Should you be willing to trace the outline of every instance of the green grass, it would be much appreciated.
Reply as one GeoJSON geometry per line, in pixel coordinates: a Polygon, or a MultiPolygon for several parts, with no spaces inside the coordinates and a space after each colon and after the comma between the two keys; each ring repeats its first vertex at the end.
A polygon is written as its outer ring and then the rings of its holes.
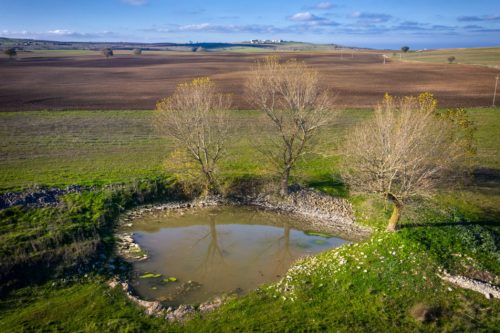
{"type": "MultiPolygon", "coordinates": [[[[453,56],[457,59],[453,63],[463,64],[467,64],[487,66],[496,68],[500,68],[500,47],[495,47],[491,48],[481,48],[447,49],[442,49],[414,52],[410,52],[402,55],[402,61],[420,61],[425,62],[447,64],[448,62],[448,57],[453,56]]],[[[392,55],[392,59],[399,60],[400,58],[399,54],[392,55]]]]}
{"type": "MultiPolygon", "coordinates": [[[[494,330],[498,321],[499,302],[492,303],[480,295],[442,283],[436,275],[439,265],[429,254],[429,250],[421,241],[426,238],[410,230],[406,230],[395,235],[376,235],[366,242],[340,248],[300,262],[293,267],[282,282],[228,305],[205,321],[194,321],[187,326],[193,331],[195,326],[202,331],[233,330],[294,331],[306,328],[310,330],[332,330],[342,332],[415,332],[494,330]],[[410,309],[417,304],[424,304],[437,310],[437,319],[427,324],[422,324],[411,318],[410,309]]],[[[446,254],[462,250],[457,248],[449,247],[446,254]]],[[[456,232],[447,238],[455,240],[459,237],[456,232]]],[[[480,231],[488,236],[488,231],[480,231]]]]}
{"type": "Polygon", "coordinates": [[[165,156],[165,141],[154,134],[151,122],[151,111],[88,111],[42,112],[16,112],[0,114],[0,156],[0,191],[19,189],[39,184],[60,186],[73,183],[90,184],[112,183],[146,177],[161,172],[161,164],[165,156]]]}
{"type": "MultiPolygon", "coordinates": [[[[18,190],[36,185],[61,186],[72,184],[106,184],[120,182],[127,182],[168,172],[163,164],[172,150],[172,143],[154,133],[151,119],[152,111],[66,111],[12,112],[0,113],[0,192],[18,190]]],[[[322,130],[314,150],[299,163],[294,173],[296,181],[320,187],[326,191],[337,191],[335,177],[339,160],[338,139],[347,133],[350,127],[371,115],[371,110],[346,110],[341,112],[333,125],[322,130]]],[[[262,114],[255,111],[233,111],[232,122],[234,127],[228,148],[229,152],[220,169],[225,177],[238,177],[252,175],[272,175],[272,168],[269,163],[257,150],[256,143],[262,135],[270,131],[262,114]]],[[[478,128],[477,136],[479,148],[478,152],[479,164],[486,167],[500,168],[499,140],[500,123],[498,119],[498,108],[477,108],[468,111],[478,128]]]]}
{"type": "MultiPolygon", "coordinates": [[[[495,187],[472,184],[461,190],[443,191],[433,198],[416,201],[404,209],[403,230],[394,234],[383,233],[391,209],[379,197],[366,195],[350,196],[338,178],[339,149],[335,142],[349,131],[350,126],[372,115],[370,110],[346,110],[340,114],[337,123],[322,131],[315,150],[301,161],[295,173],[295,180],[333,194],[348,197],[355,209],[358,222],[373,227],[376,233],[364,242],[338,248],[297,262],[281,282],[263,287],[247,296],[233,300],[205,318],[196,318],[182,326],[169,324],[162,319],[146,317],[117,290],[109,290],[104,284],[107,274],[93,271],[87,279],[78,273],[69,273],[42,285],[34,285],[16,290],[0,300],[0,332],[64,331],[155,332],[311,331],[335,330],[341,332],[373,331],[377,332],[496,331],[499,322],[500,302],[442,282],[437,275],[440,269],[483,279],[491,277],[496,284],[500,283],[500,195],[495,187]],[[415,307],[426,307],[433,315],[428,323],[419,323],[410,314],[415,307]]],[[[157,137],[151,129],[151,111],[84,112],[25,112],[0,114],[1,189],[21,189],[34,183],[55,185],[81,183],[127,182],[144,176],[164,173],[162,163],[172,148],[168,141],[157,137]],[[101,166],[97,173],[92,166],[101,166]],[[72,170],[80,164],[80,171],[72,170]],[[66,167],[68,174],[60,173],[66,167]]],[[[100,239],[110,241],[109,232],[99,226],[99,221],[111,221],[118,207],[137,204],[138,193],[154,193],[149,186],[138,186],[117,194],[92,194],[68,196],[68,207],[34,210],[13,209],[2,212],[0,230],[1,256],[9,256],[21,245],[28,251],[31,245],[52,244],[51,240],[65,239],[64,235],[78,234],[96,226],[100,239]],[[108,219],[101,215],[112,211],[108,219]]],[[[269,165],[257,152],[254,142],[266,129],[261,115],[253,111],[238,111],[233,114],[234,131],[229,151],[235,153],[222,164],[222,175],[227,178],[270,175],[269,165]]],[[[499,120],[496,108],[469,109],[478,129],[478,166],[496,169],[500,167],[499,120]]]]}
{"type": "Polygon", "coordinates": [[[499,300],[487,300],[483,295],[444,283],[436,275],[440,269],[458,267],[454,273],[471,266],[499,275],[498,240],[495,248],[492,237],[498,237],[499,227],[467,226],[436,226],[432,228],[427,227],[407,228],[396,234],[376,234],[368,241],[343,247],[301,260],[290,270],[282,281],[274,285],[265,286],[247,296],[229,302],[216,312],[202,318],[196,318],[182,326],[169,324],[161,319],[147,318],[136,308],[125,300],[124,294],[105,288],[102,278],[81,279],[71,283],[63,283],[59,280],[52,284],[22,289],[0,301],[0,327],[6,332],[18,332],[38,330],[87,331],[105,330],[111,332],[164,332],[216,332],[251,331],[278,332],[307,330],[311,331],[362,332],[456,332],[475,331],[494,332],[498,325],[500,305],[499,300]],[[434,315],[428,323],[420,323],[411,316],[412,308],[419,305],[429,308],[434,315]]]}
{"type": "Polygon", "coordinates": [[[272,48],[258,47],[252,47],[248,46],[250,47],[236,47],[222,48],[214,50],[214,52],[222,52],[241,53],[263,53],[276,51],[272,48]]]}
{"type": "Polygon", "coordinates": [[[150,318],[142,314],[140,310],[129,304],[122,293],[117,290],[113,291],[103,285],[100,278],[96,282],[89,279],[84,279],[75,283],[50,283],[41,287],[26,288],[17,292],[9,298],[0,301],[0,332],[36,332],[40,331],[63,332],[125,332],[166,331],[163,320],[150,318]]]}
{"type": "Polygon", "coordinates": [[[167,198],[180,199],[182,195],[176,191],[176,187],[164,179],[150,179],[136,182],[130,185],[65,195],[58,206],[42,208],[13,207],[0,210],[0,295],[13,288],[59,276],[76,272],[88,271],[90,266],[103,261],[111,252],[114,240],[113,233],[115,220],[120,212],[133,206],[167,198]]]}

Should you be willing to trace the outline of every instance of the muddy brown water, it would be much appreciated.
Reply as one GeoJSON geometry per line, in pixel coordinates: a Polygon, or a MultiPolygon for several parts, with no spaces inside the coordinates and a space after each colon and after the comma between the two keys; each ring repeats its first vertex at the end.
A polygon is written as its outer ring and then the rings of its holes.
{"type": "Polygon", "coordinates": [[[132,227],[124,227],[124,231],[135,233],[133,239],[149,254],[149,260],[133,263],[133,272],[132,285],[141,298],[159,300],[169,305],[196,304],[206,301],[215,296],[231,293],[245,294],[263,284],[278,281],[295,260],[303,256],[313,254],[342,245],[348,241],[330,235],[317,233],[312,230],[307,231],[307,222],[291,215],[254,209],[249,207],[217,207],[181,212],[170,212],[144,216],[135,220],[132,227]],[[143,277],[147,274],[153,274],[157,277],[143,277]]]}

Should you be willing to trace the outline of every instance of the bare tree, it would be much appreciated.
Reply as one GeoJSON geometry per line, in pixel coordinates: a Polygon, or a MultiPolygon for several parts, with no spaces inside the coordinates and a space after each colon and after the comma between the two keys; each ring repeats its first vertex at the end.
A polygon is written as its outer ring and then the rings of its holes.
{"type": "Polygon", "coordinates": [[[134,56],[135,55],[142,55],[142,49],[138,48],[136,48],[132,50],[134,56]]]}
{"type": "Polygon", "coordinates": [[[258,62],[252,71],[246,86],[249,100],[254,106],[265,112],[272,125],[274,132],[272,149],[263,151],[279,170],[281,180],[280,191],[281,195],[287,195],[289,190],[289,179],[291,171],[296,164],[297,160],[307,152],[312,138],[320,128],[333,118],[334,113],[331,109],[331,98],[327,91],[321,87],[318,72],[308,67],[305,63],[295,60],[281,62],[278,56],[267,57],[264,61],[258,62]]]}
{"type": "Polygon", "coordinates": [[[447,58],[447,59],[449,63],[450,64],[451,64],[456,60],[455,56],[451,56],[447,58]]]}
{"type": "Polygon", "coordinates": [[[15,58],[17,54],[17,52],[16,48],[12,47],[13,48],[8,48],[4,50],[4,53],[11,59],[15,58]]]}
{"type": "Polygon", "coordinates": [[[159,101],[156,108],[155,126],[160,132],[176,140],[178,146],[184,148],[192,159],[199,165],[199,169],[205,179],[205,186],[206,192],[218,192],[218,183],[216,175],[217,164],[224,154],[229,125],[227,112],[231,106],[231,96],[217,92],[215,84],[208,78],[197,78],[191,82],[178,85],[174,93],[170,96],[159,101]]]}
{"type": "Polygon", "coordinates": [[[474,152],[472,138],[474,127],[463,109],[440,112],[436,110],[437,102],[431,94],[425,93],[418,97],[406,97],[399,99],[386,95],[383,101],[375,110],[373,118],[350,130],[344,149],[346,155],[345,164],[346,171],[345,178],[352,189],[364,192],[380,193],[394,204],[393,212],[386,230],[392,231],[396,230],[402,209],[409,199],[417,195],[430,194],[432,189],[453,181],[462,176],[466,162],[474,152]]]}

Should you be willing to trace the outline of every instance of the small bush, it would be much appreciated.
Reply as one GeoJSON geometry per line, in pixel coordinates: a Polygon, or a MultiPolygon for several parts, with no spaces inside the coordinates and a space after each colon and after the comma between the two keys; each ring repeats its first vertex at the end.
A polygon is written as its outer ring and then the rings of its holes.
{"type": "Polygon", "coordinates": [[[105,48],[101,50],[102,54],[107,58],[108,58],[114,55],[113,50],[110,48],[105,48]]]}
{"type": "Polygon", "coordinates": [[[16,57],[17,53],[16,48],[15,48],[11,47],[13,48],[8,48],[3,51],[7,56],[12,59],[12,58],[16,57]]]}

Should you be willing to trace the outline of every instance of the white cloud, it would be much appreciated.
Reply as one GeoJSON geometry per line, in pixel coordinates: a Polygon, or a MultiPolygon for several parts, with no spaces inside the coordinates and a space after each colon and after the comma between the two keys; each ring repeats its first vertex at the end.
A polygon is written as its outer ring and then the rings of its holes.
{"type": "Polygon", "coordinates": [[[149,29],[142,30],[147,32],[162,33],[168,33],[189,32],[212,33],[255,33],[259,34],[270,33],[276,33],[286,31],[282,28],[280,28],[270,25],[218,25],[207,23],[203,23],[199,24],[175,25],[171,25],[164,27],[156,27],[149,29]]]}
{"type": "Polygon", "coordinates": [[[0,31],[0,36],[12,38],[23,38],[38,39],[61,40],[79,40],[84,41],[100,39],[103,40],[111,39],[120,36],[115,33],[110,31],[95,32],[91,33],[85,32],[77,32],[69,30],[63,29],[55,29],[42,32],[36,32],[23,30],[19,31],[4,30],[0,31]]]}
{"type": "Polygon", "coordinates": [[[318,17],[314,15],[309,12],[299,12],[289,17],[290,20],[298,22],[307,22],[314,21],[318,20],[318,17]]]}
{"type": "Polygon", "coordinates": [[[288,17],[289,20],[295,22],[303,28],[307,26],[311,27],[328,26],[337,26],[340,24],[324,17],[317,16],[309,12],[300,12],[288,17]]]}
{"type": "Polygon", "coordinates": [[[334,7],[334,6],[331,2],[327,1],[323,2],[321,2],[317,3],[314,7],[315,9],[324,10],[330,9],[334,7]]]}
{"type": "Polygon", "coordinates": [[[360,22],[367,23],[375,24],[378,23],[383,23],[387,22],[392,19],[392,16],[388,14],[380,13],[370,13],[364,12],[356,11],[352,13],[351,13],[350,17],[358,19],[360,22]]]}
{"type": "Polygon", "coordinates": [[[192,31],[209,30],[214,26],[208,23],[203,23],[201,24],[192,24],[180,26],[179,29],[181,31],[192,31]]]}
{"type": "Polygon", "coordinates": [[[2,30],[1,34],[2,36],[11,37],[21,36],[25,36],[30,34],[29,32],[25,30],[21,31],[14,31],[6,30],[2,30]]]}
{"type": "Polygon", "coordinates": [[[71,35],[74,33],[68,30],[62,29],[56,29],[54,30],[49,30],[48,32],[49,34],[60,35],[71,35]]]}
{"type": "Polygon", "coordinates": [[[144,5],[148,3],[148,0],[120,0],[123,2],[130,5],[136,6],[140,6],[144,5]]]}

